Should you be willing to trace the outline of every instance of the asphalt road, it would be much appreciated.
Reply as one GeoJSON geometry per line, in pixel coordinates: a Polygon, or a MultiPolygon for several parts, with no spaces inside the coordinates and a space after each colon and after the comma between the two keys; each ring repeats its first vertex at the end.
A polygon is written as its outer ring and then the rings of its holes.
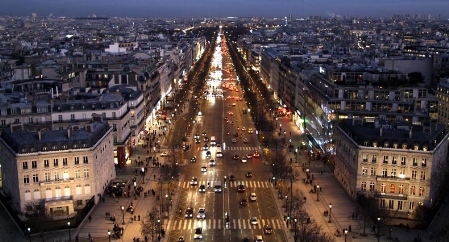
{"type": "MultiPolygon", "coordinates": [[[[181,172],[186,179],[181,185],[179,202],[175,212],[182,208],[182,213],[178,213],[169,223],[170,231],[168,241],[176,241],[182,235],[186,241],[194,241],[195,228],[199,227],[203,228],[203,241],[240,241],[246,237],[252,241],[255,235],[262,235],[265,241],[287,241],[286,235],[282,228],[282,222],[276,208],[276,202],[272,192],[271,185],[269,181],[270,167],[263,164],[261,158],[251,158],[245,163],[240,160],[234,160],[232,156],[237,155],[241,158],[256,151],[263,153],[258,145],[256,133],[248,133],[249,128],[254,128],[249,112],[245,115],[242,109],[248,109],[245,101],[227,99],[228,95],[242,97],[242,90],[234,91],[225,89],[224,97],[214,97],[210,95],[205,99],[200,99],[200,110],[204,116],[198,117],[189,141],[193,146],[185,155],[188,161],[191,156],[196,156],[197,161],[183,166],[181,172]],[[223,150],[223,157],[215,157],[217,148],[204,140],[205,135],[210,139],[213,135],[223,150]],[[197,219],[198,208],[206,208],[206,219],[197,219]],[[263,235],[263,229],[264,224],[272,227],[274,234],[263,235]],[[214,192],[214,184],[220,180],[222,186],[222,192],[214,192]],[[193,209],[193,218],[185,218],[185,212],[188,207],[193,209]],[[205,144],[208,144],[211,158],[206,158],[205,144]],[[256,193],[257,197],[256,201],[250,201],[249,197],[251,193],[256,193]],[[259,224],[251,224],[250,217],[257,217],[259,224]],[[201,142],[196,144],[193,137],[199,133],[201,142]],[[198,185],[191,185],[190,180],[194,176],[198,181],[198,185]],[[237,192],[238,185],[244,185],[245,191],[237,192]],[[239,203],[244,197],[249,202],[244,206],[239,203]],[[229,214],[229,225],[226,227],[225,213],[229,214]],[[201,193],[199,189],[200,185],[205,185],[206,191],[201,193]],[[210,166],[210,159],[216,160],[216,166],[210,166]],[[252,177],[245,177],[246,172],[252,172],[252,177]],[[243,135],[236,137],[232,135],[237,132],[243,135]],[[235,177],[234,181],[229,180],[230,175],[235,177]],[[229,117],[229,123],[223,118],[229,117]],[[202,171],[202,167],[206,167],[207,171],[202,171]],[[247,143],[242,142],[246,137],[247,143]],[[231,141],[235,139],[235,144],[231,141]],[[246,130],[242,131],[243,126],[246,130]]],[[[208,82],[207,90],[211,93],[222,86],[220,82],[208,82]]],[[[236,78],[225,73],[222,78],[236,78]]],[[[240,88],[236,82],[235,86],[240,88]]]]}

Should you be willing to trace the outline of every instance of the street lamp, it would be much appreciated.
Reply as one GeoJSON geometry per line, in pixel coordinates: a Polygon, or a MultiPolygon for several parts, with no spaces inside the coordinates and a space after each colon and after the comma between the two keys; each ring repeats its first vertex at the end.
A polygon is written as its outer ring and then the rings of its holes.
{"type": "Polygon", "coordinates": [[[71,233],[70,226],[70,222],[71,221],[67,222],[67,225],[69,229],[69,242],[71,242],[71,233]]]}
{"type": "Polygon", "coordinates": [[[165,195],[166,201],[166,206],[168,216],[167,214],[168,217],[169,215],[169,209],[168,198],[168,194],[165,195]]]}
{"type": "Polygon", "coordinates": [[[108,232],[108,236],[109,242],[111,242],[111,232],[108,228],[108,230],[107,234],[108,232]]]}
{"type": "Polygon", "coordinates": [[[141,169],[143,181],[142,180],[142,184],[145,184],[145,170],[143,166],[141,169]]]}
{"type": "Polygon", "coordinates": [[[316,201],[319,201],[319,193],[318,195],[320,186],[317,184],[316,187],[317,198],[316,201]]]}
{"type": "Polygon", "coordinates": [[[347,237],[348,231],[347,229],[344,230],[345,238],[345,242],[347,241],[347,237]]]}
{"type": "Polygon", "coordinates": [[[380,241],[380,224],[381,218],[379,217],[377,218],[378,222],[378,230],[377,234],[378,242],[380,241]]]}
{"type": "Polygon", "coordinates": [[[331,223],[331,213],[332,205],[330,202],[329,207],[329,218],[328,223],[331,223]]]}
{"type": "Polygon", "coordinates": [[[126,224],[125,223],[124,218],[124,208],[125,210],[124,206],[121,206],[122,216],[122,225],[126,224]]]}
{"type": "Polygon", "coordinates": [[[295,229],[294,242],[297,242],[297,218],[295,218],[294,221],[295,225],[295,229]]]}
{"type": "Polygon", "coordinates": [[[28,237],[30,242],[31,242],[31,231],[30,233],[31,230],[28,226],[27,231],[28,237]]]}
{"type": "Polygon", "coordinates": [[[285,199],[285,204],[286,210],[285,210],[287,213],[288,209],[288,202],[287,204],[288,200],[288,196],[286,194],[285,199]]]}
{"type": "Polygon", "coordinates": [[[157,222],[158,225],[159,229],[158,227],[159,234],[159,236],[161,231],[160,230],[161,225],[160,224],[160,220],[158,217],[157,222]]]}

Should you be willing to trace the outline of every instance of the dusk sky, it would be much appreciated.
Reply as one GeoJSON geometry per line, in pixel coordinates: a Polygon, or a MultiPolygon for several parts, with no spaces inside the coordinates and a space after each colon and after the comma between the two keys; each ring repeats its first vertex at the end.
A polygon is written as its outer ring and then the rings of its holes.
{"type": "Polygon", "coordinates": [[[439,13],[443,19],[449,19],[449,0],[1,0],[0,15],[30,16],[33,11],[40,16],[48,16],[51,12],[54,16],[83,17],[94,15],[108,17],[146,17],[150,18],[165,17],[225,17],[229,16],[242,17],[251,17],[255,16],[266,17],[282,17],[290,14],[296,17],[304,17],[312,15],[326,16],[329,12],[344,16],[368,17],[384,17],[396,14],[430,14],[437,17],[439,13]]]}

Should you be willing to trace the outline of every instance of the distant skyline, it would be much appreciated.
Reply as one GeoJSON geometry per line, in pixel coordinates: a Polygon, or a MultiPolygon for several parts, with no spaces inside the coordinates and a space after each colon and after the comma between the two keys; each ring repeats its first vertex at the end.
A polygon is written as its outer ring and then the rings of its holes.
{"type": "Polygon", "coordinates": [[[334,14],[342,16],[369,17],[386,17],[396,14],[430,14],[436,17],[440,14],[442,19],[449,19],[449,0],[157,0],[38,0],[1,0],[0,15],[19,16],[31,16],[31,13],[35,13],[39,16],[52,16],[85,17],[95,15],[99,17],[144,17],[148,18],[187,17],[252,17],[256,16],[263,17],[284,17],[290,14],[294,17],[306,17],[311,15],[330,16],[334,14]]]}

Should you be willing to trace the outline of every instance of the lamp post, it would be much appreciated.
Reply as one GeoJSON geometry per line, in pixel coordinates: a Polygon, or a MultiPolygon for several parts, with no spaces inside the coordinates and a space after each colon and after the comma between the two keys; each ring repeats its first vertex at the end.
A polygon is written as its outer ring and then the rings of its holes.
{"type": "Polygon", "coordinates": [[[28,226],[27,230],[27,234],[30,242],[31,242],[31,231],[30,233],[31,230],[28,226]]]}
{"type": "Polygon", "coordinates": [[[161,231],[160,230],[161,225],[160,224],[160,220],[158,217],[157,221],[159,234],[158,234],[159,236],[161,231]]]}
{"type": "Polygon", "coordinates": [[[142,176],[142,184],[145,184],[145,171],[144,167],[141,168],[142,176]]]}
{"type": "Polygon", "coordinates": [[[318,183],[316,186],[316,192],[317,196],[316,201],[319,201],[319,193],[318,195],[319,191],[319,189],[320,187],[318,183]]]}
{"type": "Polygon", "coordinates": [[[67,222],[67,225],[69,229],[69,242],[71,242],[71,233],[70,226],[70,222],[67,222]]]}
{"type": "Polygon", "coordinates": [[[344,230],[345,238],[345,242],[347,241],[347,237],[348,231],[347,229],[344,230]]]}
{"type": "Polygon", "coordinates": [[[122,225],[126,224],[125,223],[124,218],[124,206],[121,206],[122,216],[122,225]]]}
{"type": "Polygon", "coordinates": [[[377,234],[378,242],[380,241],[380,224],[381,218],[379,217],[377,218],[378,222],[378,230],[377,234]]]}
{"type": "Polygon", "coordinates": [[[165,195],[166,201],[166,208],[168,216],[167,214],[168,217],[169,215],[169,209],[168,198],[168,194],[165,195]]]}
{"type": "Polygon", "coordinates": [[[330,202],[329,207],[329,218],[328,223],[331,223],[331,213],[332,205],[330,202]]]}
{"type": "Polygon", "coordinates": [[[107,234],[108,232],[108,236],[109,242],[111,242],[111,232],[108,228],[108,230],[107,234]]]}
{"type": "Polygon", "coordinates": [[[294,238],[294,242],[297,242],[297,218],[294,219],[295,226],[294,230],[295,228],[294,233],[295,231],[294,238]]]}
{"type": "Polygon", "coordinates": [[[286,206],[285,212],[288,212],[288,197],[286,194],[285,199],[285,208],[286,206]]]}

